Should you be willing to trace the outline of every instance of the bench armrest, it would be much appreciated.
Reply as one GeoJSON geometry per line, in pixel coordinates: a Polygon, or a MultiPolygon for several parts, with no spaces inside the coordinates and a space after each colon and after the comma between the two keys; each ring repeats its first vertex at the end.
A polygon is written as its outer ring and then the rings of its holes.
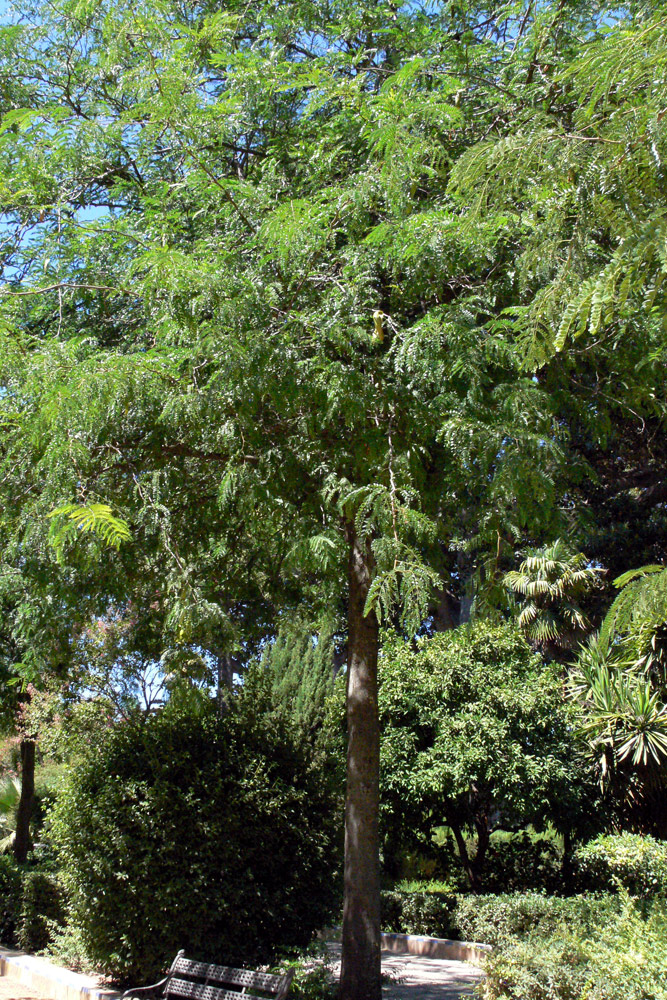
{"type": "Polygon", "coordinates": [[[178,962],[184,956],[184,949],[178,951],[166,976],[157,983],[148,986],[129,989],[122,994],[120,1000],[132,1000],[136,995],[140,1000],[145,996],[149,996],[166,985],[173,976],[178,962]]]}
{"type": "Polygon", "coordinates": [[[155,984],[142,987],[132,988],[123,993],[120,1000],[131,1000],[131,998],[149,996],[166,985],[171,977],[171,973],[155,984]]]}

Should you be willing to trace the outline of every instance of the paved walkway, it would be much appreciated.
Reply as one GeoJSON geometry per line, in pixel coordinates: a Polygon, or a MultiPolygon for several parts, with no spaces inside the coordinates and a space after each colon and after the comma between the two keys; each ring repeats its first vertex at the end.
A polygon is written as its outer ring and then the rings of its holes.
{"type": "Polygon", "coordinates": [[[30,987],[25,986],[16,980],[8,977],[0,976],[0,1000],[47,1000],[46,994],[37,991],[30,987]]]}
{"type": "MultiPolygon", "coordinates": [[[[383,1000],[458,1000],[472,995],[475,985],[483,976],[479,969],[466,963],[383,951],[382,956],[383,988],[383,1000]]],[[[0,977],[0,1000],[48,1000],[47,995],[8,977],[0,977]]],[[[339,973],[340,945],[329,943],[328,947],[333,961],[333,971],[337,978],[339,973]]]]}
{"type": "MultiPolygon", "coordinates": [[[[383,1000],[458,1000],[458,998],[472,996],[475,986],[483,977],[481,970],[469,964],[457,961],[431,958],[407,954],[398,954],[382,951],[383,991],[383,1000]]],[[[327,946],[334,962],[333,970],[335,975],[339,975],[340,944],[327,943],[327,946]]]]}

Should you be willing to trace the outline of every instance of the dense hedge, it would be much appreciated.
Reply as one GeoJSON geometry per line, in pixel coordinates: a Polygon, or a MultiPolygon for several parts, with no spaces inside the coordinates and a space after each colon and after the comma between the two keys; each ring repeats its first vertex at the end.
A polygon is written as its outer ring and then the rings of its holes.
{"type": "Polygon", "coordinates": [[[562,924],[571,921],[581,928],[589,930],[616,917],[621,909],[618,897],[612,894],[583,895],[571,897],[548,896],[540,892],[511,893],[495,895],[474,895],[424,889],[424,890],[391,890],[382,893],[382,926],[384,931],[412,934],[419,934],[485,943],[495,945],[535,932],[547,936],[562,924]]]}
{"type": "Polygon", "coordinates": [[[0,855],[0,943],[11,946],[15,944],[16,927],[19,915],[21,892],[21,871],[14,861],[12,855],[0,855]]]}
{"type": "Polygon", "coordinates": [[[54,925],[63,924],[65,919],[64,902],[62,887],[52,873],[38,870],[25,872],[23,877],[20,912],[16,935],[18,946],[26,951],[34,953],[45,949],[51,939],[54,925]]]}
{"type": "Polygon", "coordinates": [[[480,896],[458,896],[452,919],[459,937],[464,940],[481,942],[496,946],[536,933],[541,937],[547,938],[563,925],[576,925],[584,933],[592,932],[595,927],[607,923],[618,915],[620,904],[618,898],[608,894],[567,897],[547,896],[538,892],[480,896]]]}
{"type": "Polygon", "coordinates": [[[453,894],[435,891],[413,891],[387,890],[382,893],[381,904],[382,930],[390,932],[449,938],[454,937],[456,933],[454,919],[457,897],[453,894]]]}
{"type": "Polygon", "coordinates": [[[630,894],[645,898],[660,894],[667,897],[667,843],[656,841],[652,836],[623,833],[624,834],[600,836],[579,849],[575,856],[575,862],[583,885],[612,891],[619,885],[627,889],[630,894]]]}
{"type": "Polygon", "coordinates": [[[667,910],[661,898],[638,905],[622,890],[616,893],[555,897],[536,892],[483,896],[421,892],[393,892],[383,894],[385,928],[404,932],[427,933],[492,944],[495,950],[485,962],[484,996],[489,1000],[667,1000],[667,910]]]}
{"type": "Polygon", "coordinates": [[[141,723],[115,725],[95,753],[73,766],[52,815],[52,835],[71,902],[71,916],[93,964],[118,979],[137,983],[155,979],[179,948],[208,960],[243,964],[269,960],[277,948],[306,944],[314,931],[328,920],[335,897],[338,859],[336,804],[325,783],[279,727],[229,716],[221,722],[213,718],[195,719],[163,713],[141,723]]]}
{"type": "Polygon", "coordinates": [[[542,896],[538,894],[470,898],[456,910],[459,927],[465,937],[482,939],[497,946],[485,963],[486,978],[484,988],[486,1000],[667,1000],[667,910],[662,900],[640,906],[622,892],[618,895],[563,898],[542,896]]]}

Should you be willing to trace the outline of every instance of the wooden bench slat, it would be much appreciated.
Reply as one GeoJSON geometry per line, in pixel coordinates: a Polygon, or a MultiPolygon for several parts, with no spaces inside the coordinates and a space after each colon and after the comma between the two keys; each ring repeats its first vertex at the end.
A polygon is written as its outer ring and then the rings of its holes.
{"type": "Polygon", "coordinates": [[[174,967],[174,972],[195,977],[203,978],[231,985],[257,988],[270,993],[278,993],[285,982],[285,976],[235,968],[200,962],[182,957],[177,960],[174,967]]]}

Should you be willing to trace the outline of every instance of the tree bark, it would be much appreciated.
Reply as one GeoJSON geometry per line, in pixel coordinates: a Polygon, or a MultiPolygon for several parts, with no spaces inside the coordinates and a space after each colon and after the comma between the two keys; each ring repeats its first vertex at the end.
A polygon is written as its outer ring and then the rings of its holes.
{"type": "Polygon", "coordinates": [[[21,763],[21,792],[17,811],[15,836],[13,850],[16,861],[21,864],[25,863],[28,853],[33,848],[30,832],[30,821],[32,816],[34,804],[35,772],[35,740],[23,738],[20,745],[21,763]]]}
{"type": "Polygon", "coordinates": [[[478,892],[478,883],[476,871],[468,853],[466,844],[462,828],[456,823],[446,816],[448,825],[453,832],[461,863],[473,892],[478,892]]]}
{"type": "Polygon", "coordinates": [[[457,626],[460,612],[459,601],[448,591],[444,588],[439,594],[438,603],[429,609],[432,617],[432,630],[434,633],[450,630],[457,626]]]}
{"type": "Polygon", "coordinates": [[[349,547],[348,579],[349,587],[348,620],[347,716],[348,732],[345,838],[344,897],[340,1000],[381,1000],[380,899],[379,843],[379,752],[380,748],[377,686],[378,622],[374,612],[365,616],[364,609],[372,577],[373,559],[369,541],[360,541],[351,525],[347,525],[347,539],[349,547]]]}
{"type": "Polygon", "coordinates": [[[490,832],[486,819],[479,818],[475,820],[475,824],[477,835],[477,842],[475,858],[472,864],[475,876],[475,890],[480,891],[482,883],[482,871],[487,852],[490,844],[490,832]]]}
{"type": "Polygon", "coordinates": [[[570,830],[566,829],[563,835],[563,854],[561,871],[564,884],[569,889],[572,883],[573,871],[573,849],[572,834],[570,830]]]}
{"type": "Polygon", "coordinates": [[[216,654],[217,679],[216,677],[216,701],[218,718],[222,718],[226,713],[228,705],[228,697],[233,688],[233,659],[230,655],[222,653],[218,651],[216,654]]]}

